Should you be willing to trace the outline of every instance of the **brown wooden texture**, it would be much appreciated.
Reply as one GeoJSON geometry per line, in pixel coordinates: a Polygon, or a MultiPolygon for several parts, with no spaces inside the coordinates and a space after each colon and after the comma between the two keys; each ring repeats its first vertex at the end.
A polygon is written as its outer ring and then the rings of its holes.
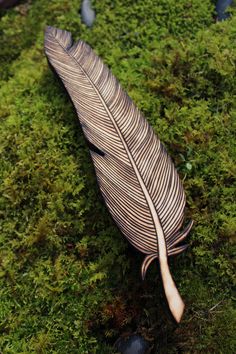
{"type": "Polygon", "coordinates": [[[102,195],[113,218],[120,229],[134,247],[146,254],[142,267],[142,277],[144,278],[149,265],[155,258],[159,260],[164,289],[170,309],[176,321],[179,322],[183,313],[184,305],[170,273],[167,257],[182,252],[187,245],[178,245],[188,234],[192,226],[192,222],[182,231],[180,231],[184,216],[185,200],[184,190],[173,163],[159,140],[146,120],[135,106],[130,98],[122,89],[120,85],[109,69],[87,44],[80,40],[73,45],[70,32],[48,27],[45,33],[45,51],[49,61],[63,82],[74,104],[84,133],[90,145],[90,151],[102,195]]]}

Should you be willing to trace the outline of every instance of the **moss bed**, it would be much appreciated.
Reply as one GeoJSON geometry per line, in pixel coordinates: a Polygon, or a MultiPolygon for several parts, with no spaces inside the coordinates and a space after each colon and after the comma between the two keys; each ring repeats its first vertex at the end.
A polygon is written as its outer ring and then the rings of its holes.
{"type": "Polygon", "coordinates": [[[114,353],[113,344],[120,334],[138,332],[151,342],[152,353],[236,353],[235,329],[236,325],[236,313],[233,303],[233,289],[235,278],[236,187],[235,182],[236,130],[236,17],[234,9],[230,20],[215,23],[214,4],[210,1],[141,0],[93,1],[97,16],[93,27],[89,29],[80,21],[80,0],[40,0],[24,2],[0,14],[0,210],[0,353],[17,353],[114,353]],[[143,256],[132,248],[116,228],[100,196],[88,150],[72,106],[47,64],[43,48],[44,27],[50,25],[71,31],[75,39],[80,38],[88,42],[110,67],[130,96],[145,115],[171,155],[183,181],[187,196],[186,219],[193,218],[196,223],[188,239],[189,250],[170,261],[171,271],[186,303],[185,315],[179,326],[174,325],[167,311],[161,286],[157,262],[151,265],[144,283],[140,277],[140,268],[143,256]]]}

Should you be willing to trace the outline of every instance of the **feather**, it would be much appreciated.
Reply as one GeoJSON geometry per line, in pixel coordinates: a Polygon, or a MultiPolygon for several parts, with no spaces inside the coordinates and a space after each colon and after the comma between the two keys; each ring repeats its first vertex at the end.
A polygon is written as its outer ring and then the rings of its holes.
{"type": "Polygon", "coordinates": [[[171,275],[168,263],[168,255],[177,254],[185,250],[185,246],[177,246],[188,234],[192,226],[192,222],[182,231],[180,231],[184,216],[185,196],[183,188],[175,168],[165,149],[148,123],[107,67],[86,43],[80,40],[73,45],[70,32],[47,26],[45,34],[45,52],[49,61],[61,79],[72,100],[77,112],[84,133],[89,143],[90,151],[100,189],[111,215],[122,232],[135,248],[147,255],[142,266],[142,278],[153,259],[158,258],[164,290],[171,313],[178,323],[181,319],[184,308],[184,304],[171,275]]]}

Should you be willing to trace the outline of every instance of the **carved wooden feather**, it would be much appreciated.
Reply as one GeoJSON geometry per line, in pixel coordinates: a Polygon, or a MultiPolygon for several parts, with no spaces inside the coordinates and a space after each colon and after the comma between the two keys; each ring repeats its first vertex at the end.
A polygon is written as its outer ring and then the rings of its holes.
{"type": "Polygon", "coordinates": [[[45,51],[49,61],[63,82],[75,106],[84,133],[89,143],[90,151],[100,189],[109,210],[117,225],[133,246],[146,255],[142,265],[142,277],[144,278],[148,267],[155,258],[159,259],[160,269],[165,293],[169,307],[176,321],[179,322],[183,314],[184,304],[172,278],[169,268],[167,257],[182,252],[187,246],[178,244],[186,237],[192,226],[192,221],[183,231],[179,231],[183,222],[185,203],[185,194],[180,180],[173,164],[161,143],[146,120],[135,106],[130,98],[122,89],[119,83],[107,67],[86,43],[80,40],[73,45],[70,32],[48,27],[45,33],[45,51]]]}

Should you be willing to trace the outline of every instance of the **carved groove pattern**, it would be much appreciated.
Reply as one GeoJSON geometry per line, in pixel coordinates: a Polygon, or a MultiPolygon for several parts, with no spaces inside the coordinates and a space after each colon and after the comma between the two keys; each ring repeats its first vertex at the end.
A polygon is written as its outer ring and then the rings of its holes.
{"type": "Polygon", "coordinates": [[[146,120],[135,106],[130,98],[122,89],[120,85],[109,69],[87,44],[80,40],[73,45],[70,32],[48,27],[45,36],[45,49],[47,57],[66,87],[76,109],[84,133],[91,146],[96,147],[90,150],[100,188],[106,204],[118,226],[134,247],[147,255],[142,267],[142,276],[144,277],[148,266],[154,258],[181,253],[187,246],[175,246],[185,238],[192,226],[192,221],[183,232],[179,231],[183,221],[185,202],[185,194],[176,170],[170,158],[159,140],[146,120]]]}

